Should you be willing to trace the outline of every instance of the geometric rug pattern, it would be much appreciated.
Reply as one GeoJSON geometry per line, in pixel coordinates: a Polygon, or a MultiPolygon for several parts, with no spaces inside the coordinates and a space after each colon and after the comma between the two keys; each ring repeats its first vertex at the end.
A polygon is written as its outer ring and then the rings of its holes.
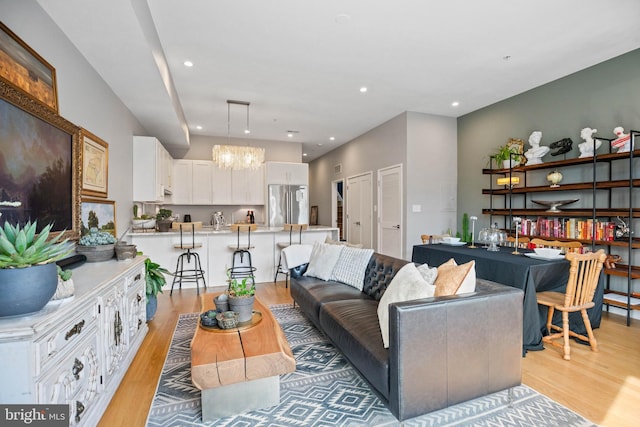
{"type": "Polygon", "coordinates": [[[490,395],[399,423],[371,390],[357,372],[324,335],[315,328],[298,309],[288,304],[269,307],[281,326],[296,360],[296,372],[280,376],[280,405],[204,423],[201,418],[200,391],[191,384],[189,345],[199,318],[199,313],[180,315],[147,420],[147,427],[222,426],[226,427],[341,426],[357,427],[382,426],[521,426],[594,426],[594,424],[565,407],[524,385],[490,395]]]}

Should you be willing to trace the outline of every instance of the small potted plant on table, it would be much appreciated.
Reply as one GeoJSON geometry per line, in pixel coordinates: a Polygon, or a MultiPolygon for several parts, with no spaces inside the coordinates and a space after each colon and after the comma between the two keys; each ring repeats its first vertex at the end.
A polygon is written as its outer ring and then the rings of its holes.
{"type": "Polygon", "coordinates": [[[166,209],[159,209],[159,210],[156,216],[156,220],[158,231],[163,232],[168,232],[171,225],[173,221],[171,220],[172,214],[172,210],[166,209]]]}
{"type": "Polygon", "coordinates": [[[253,277],[245,277],[240,280],[233,278],[229,278],[229,287],[228,291],[229,295],[228,300],[230,310],[239,313],[238,321],[239,323],[251,321],[253,314],[253,307],[255,299],[255,285],[253,277]]]}
{"type": "Polygon", "coordinates": [[[97,262],[106,261],[114,257],[115,250],[116,238],[108,232],[100,231],[95,227],[92,227],[89,233],[81,237],[76,248],[77,253],[85,255],[87,259],[87,262],[97,262]]]}

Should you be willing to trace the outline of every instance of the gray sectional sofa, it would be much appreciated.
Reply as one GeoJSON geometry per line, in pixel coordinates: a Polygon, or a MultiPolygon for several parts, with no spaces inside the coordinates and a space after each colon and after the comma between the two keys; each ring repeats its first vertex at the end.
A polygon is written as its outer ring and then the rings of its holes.
{"type": "Polygon", "coordinates": [[[436,297],[391,304],[389,308],[390,348],[384,348],[377,314],[378,302],[396,273],[407,261],[373,253],[366,269],[363,292],[339,282],[322,280],[304,275],[307,264],[291,269],[290,291],[295,302],[316,326],[325,334],[367,381],[373,390],[400,421],[518,385],[521,381],[522,320],[523,294],[521,290],[492,282],[478,279],[475,292],[447,297],[436,297]]]}

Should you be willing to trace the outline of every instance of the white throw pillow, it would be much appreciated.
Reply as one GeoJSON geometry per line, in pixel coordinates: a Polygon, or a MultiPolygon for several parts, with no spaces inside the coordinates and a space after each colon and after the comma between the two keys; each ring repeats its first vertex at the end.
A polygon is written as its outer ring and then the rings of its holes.
{"type": "Polygon", "coordinates": [[[315,242],[310,258],[308,267],[305,275],[319,278],[326,281],[331,279],[331,275],[343,249],[343,246],[339,245],[331,245],[318,242],[315,242]]]}
{"type": "Polygon", "coordinates": [[[332,279],[346,284],[362,291],[365,272],[368,264],[373,253],[373,249],[361,249],[345,246],[334,268],[332,275],[332,279]]]}
{"type": "Polygon", "coordinates": [[[434,296],[435,287],[432,282],[427,282],[419,271],[415,264],[410,262],[401,268],[396,274],[380,299],[377,311],[383,342],[385,348],[389,348],[389,306],[391,303],[407,301],[430,297],[434,296]]]}

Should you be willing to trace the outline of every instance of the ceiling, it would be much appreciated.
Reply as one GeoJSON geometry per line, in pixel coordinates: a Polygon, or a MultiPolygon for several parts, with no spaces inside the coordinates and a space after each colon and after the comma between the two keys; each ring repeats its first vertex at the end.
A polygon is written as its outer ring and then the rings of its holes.
{"type": "Polygon", "coordinates": [[[462,115],[640,47],[640,32],[631,19],[640,17],[640,1],[562,0],[482,0],[399,0],[395,1],[351,0],[37,0],[45,10],[152,136],[173,148],[186,150],[191,135],[245,137],[246,107],[231,104],[231,118],[228,122],[227,99],[249,102],[250,138],[301,142],[308,162],[403,112],[410,111],[454,117],[462,115]],[[184,66],[186,60],[194,62],[191,68],[184,66]],[[287,131],[296,131],[290,139],[287,131]]]}

